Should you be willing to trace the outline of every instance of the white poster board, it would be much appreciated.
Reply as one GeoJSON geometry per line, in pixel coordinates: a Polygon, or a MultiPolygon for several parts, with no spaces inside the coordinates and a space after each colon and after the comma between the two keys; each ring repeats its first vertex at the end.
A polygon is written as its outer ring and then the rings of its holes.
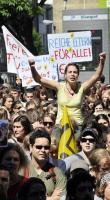
{"type": "Polygon", "coordinates": [[[48,47],[50,58],[51,63],[57,63],[58,67],[59,76],[60,80],[64,74],[65,65],[71,62],[79,62],[92,61],[92,53],[91,36],[91,32],[89,31],[81,31],[79,32],[64,33],[58,34],[49,34],[48,37],[48,47]]]}
{"type": "MultiPolygon", "coordinates": [[[[34,57],[36,69],[39,74],[43,77],[47,79],[54,80],[58,81],[57,69],[57,65],[53,63],[50,63],[49,55],[43,55],[39,56],[36,56],[34,57]]],[[[22,57],[22,59],[20,61],[20,66],[18,70],[18,73],[22,80],[22,84],[24,87],[27,86],[33,86],[37,84],[34,80],[32,76],[32,74],[29,66],[28,59],[22,57]]]]}

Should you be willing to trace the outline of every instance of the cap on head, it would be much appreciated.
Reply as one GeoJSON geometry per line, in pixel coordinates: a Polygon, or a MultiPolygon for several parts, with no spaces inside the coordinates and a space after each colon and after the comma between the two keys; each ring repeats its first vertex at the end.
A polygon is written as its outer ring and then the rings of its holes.
{"type": "Polygon", "coordinates": [[[81,133],[80,139],[83,137],[90,136],[94,138],[96,141],[98,137],[98,133],[96,129],[92,128],[85,128],[81,133]]]}

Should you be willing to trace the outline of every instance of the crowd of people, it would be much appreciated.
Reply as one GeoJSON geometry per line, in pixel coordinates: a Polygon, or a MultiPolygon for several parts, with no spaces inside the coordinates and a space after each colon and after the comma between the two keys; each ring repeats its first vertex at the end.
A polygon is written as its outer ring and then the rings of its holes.
{"type": "Polygon", "coordinates": [[[30,66],[34,80],[39,84],[31,88],[21,88],[21,82],[17,82],[15,87],[8,84],[4,84],[0,85],[0,126],[3,127],[3,123],[8,124],[8,127],[4,144],[4,137],[1,137],[5,130],[0,129],[0,200],[85,200],[110,200],[110,118],[110,85],[105,82],[106,77],[102,74],[106,57],[105,53],[101,53],[99,56],[99,64],[93,76],[88,80],[83,83],[79,82],[79,66],[75,63],[70,63],[66,66],[64,76],[66,81],[58,82],[42,78],[37,72],[35,68],[35,63],[33,59],[29,61],[30,66]],[[78,153],[69,156],[59,160],[58,157],[58,151],[60,138],[62,134],[61,119],[62,121],[63,109],[66,105],[69,117],[74,127],[74,135],[77,143],[78,153]]]}

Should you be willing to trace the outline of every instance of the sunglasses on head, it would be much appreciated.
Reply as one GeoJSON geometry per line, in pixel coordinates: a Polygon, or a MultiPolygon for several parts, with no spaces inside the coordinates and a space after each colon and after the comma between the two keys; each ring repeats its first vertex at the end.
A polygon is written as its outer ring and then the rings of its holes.
{"type": "Polygon", "coordinates": [[[53,122],[43,122],[44,126],[50,125],[48,126],[53,126],[53,122]]]}
{"type": "Polygon", "coordinates": [[[85,142],[89,141],[90,143],[94,143],[95,141],[95,139],[93,138],[81,138],[81,142],[85,143],[85,142]]]}
{"type": "Polygon", "coordinates": [[[43,147],[45,150],[49,150],[50,148],[50,146],[48,145],[42,146],[44,145],[35,145],[35,148],[41,150],[43,147]]]}

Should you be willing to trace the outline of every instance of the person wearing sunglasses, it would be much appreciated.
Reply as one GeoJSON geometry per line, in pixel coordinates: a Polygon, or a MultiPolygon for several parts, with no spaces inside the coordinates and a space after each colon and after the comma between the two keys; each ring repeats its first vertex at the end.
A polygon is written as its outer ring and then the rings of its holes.
{"type": "Polygon", "coordinates": [[[49,113],[45,113],[43,119],[43,124],[46,131],[51,135],[55,124],[55,118],[54,114],[49,113]]]}
{"type": "Polygon", "coordinates": [[[89,157],[93,150],[95,149],[97,140],[97,131],[95,129],[91,128],[85,128],[82,132],[80,138],[80,143],[81,151],[77,154],[83,157],[82,158],[86,161],[86,162],[89,166],[90,164],[89,157]]]}
{"type": "Polygon", "coordinates": [[[39,178],[45,183],[47,194],[47,199],[50,200],[58,200],[65,199],[66,189],[66,178],[62,171],[60,169],[49,162],[49,157],[51,141],[50,134],[44,130],[38,130],[34,132],[31,135],[29,139],[30,147],[31,158],[31,162],[29,166],[28,171],[29,177],[35,177],[39,178]]]}

